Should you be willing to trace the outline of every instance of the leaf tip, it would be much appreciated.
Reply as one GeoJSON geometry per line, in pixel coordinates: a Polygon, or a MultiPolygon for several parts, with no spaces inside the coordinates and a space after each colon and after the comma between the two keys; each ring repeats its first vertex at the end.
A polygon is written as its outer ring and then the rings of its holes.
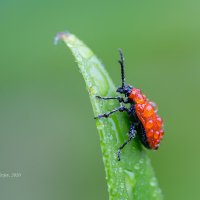
{"type": "Polygon", "coordinates": [[[57,45],[61,39],[62,40],[63,40],[67,38],[71,35],[71,33],[67,31],[63,32],[58,32],[54,38],[54,44],[57,45]]]}

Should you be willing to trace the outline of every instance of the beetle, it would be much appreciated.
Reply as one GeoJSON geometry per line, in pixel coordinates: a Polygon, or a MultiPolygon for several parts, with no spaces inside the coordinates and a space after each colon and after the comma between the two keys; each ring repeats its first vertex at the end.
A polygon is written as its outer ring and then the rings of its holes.
{"type": "Polygon", "coordinates": [[[118,61],[121,67],[121,78],[122,86],[117,88],[116,92],[124,96],[125,98],[120,96],[114,97],[107,97],[95,96],[101,100],[116,100],[120,102],[120,107],[117,108],[109,112],[97,115],[94,119],[107,118],[112,114],[116,112],[127,112],[130,118],[131,124],[129,131],[129,136],[127,140],[119,147],[117,154],[118,161],[120,161],[120,155],[123,148],[135,137],[137,133],[141,142],[147,149],[157,150],[159,146],[164,134],[163,125],[163,121],[161,117],[157,113],[156,104],[150,101],[141,91],[141,90],[134,87],[125,83],[125,78],[124,67],[125,69],[124,61],[124,57],[121,49],[119,49],[120,59],[118,61]],[[129,104],[129,107],[124,105],[129,104]]]}

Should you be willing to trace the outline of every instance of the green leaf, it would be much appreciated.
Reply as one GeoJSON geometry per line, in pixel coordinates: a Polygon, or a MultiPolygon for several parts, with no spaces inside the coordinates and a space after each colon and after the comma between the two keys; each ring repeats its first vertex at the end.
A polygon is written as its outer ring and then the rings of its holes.
{"type": "MultiPolygon", "coordinates": [[[[126,113],[117,113],[112,115],[109,118],[96,120],[97,129],[99,133],[102,153],[108,187],[109,197],[110,200],[126,200],[130,199],[141,200],[158,200],[162,199],[161,191],[158,186],[157,180],[154,174],[150,161],[137,138],[130,142],[123,150],[121,154],[121,161],[117,161],[117,151],[119,147],[128,137],[128,132],[130,124],[126,113]]],[[[76,60],[81,73],[83,75],[92,105],[95,116],[102,113],[108,112],[114,108],[119,107],[119,103],[115,100],[106,101],[102,101],[96,98],[95,95],[104,96],[109,96],[113,97],[116,96],[116,88],[103,65],[90,49],[74,35],[69,33],[60,33],[55,37],[56,41],[63,40],[70,49],[76,60]]],[[[116,66],[112,68],[116,71],[116,66]]],[[[120,72],[120,67],[118,69],[120,72]]]]}

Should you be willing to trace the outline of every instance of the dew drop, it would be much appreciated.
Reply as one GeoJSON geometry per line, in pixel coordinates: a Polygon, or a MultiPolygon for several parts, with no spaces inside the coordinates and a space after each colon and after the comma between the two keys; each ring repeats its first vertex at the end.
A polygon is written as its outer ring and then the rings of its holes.
{"type": "Polygon", "coordinates": [[[120,174],[123,170],[120,166],[119,169],[120,174]]]}
{"type": "Polygon", "coordinates": [[[141,169],[140,168],[140,167],[138,163],[133,167],[137,170],[141,169]]]}
{"type": "Polygon", "coordinates": [[[136,182],[135,175],[133,172],[127,170],[123,171],[125,172],[125,183],[127,192],[129,199],[134,199],[134,190],[136,182]]]}
{"type": "Polygon", "coordinates": [[[124,188],[124,183],[121,183],[120,186],[123,191],[124,188]]]}
{"type": "Polygon", "coordinates": [[[153,177],[150,182],[150,185],[153,187],[157,186],[157,181],[155,177],[153,177]]]}
{"type": "Polygon", "coordinates": [[[139,161],[140,164],[143,164],[144,162],[143,158],[142,160],[141,158],[139,161]]]}
{"type": "Polygon", "coordinates": [[[102,123],[96,122],[98,123],[97,126],[98,129],[101,130],[104,128],[104,124],[102,123]]]}

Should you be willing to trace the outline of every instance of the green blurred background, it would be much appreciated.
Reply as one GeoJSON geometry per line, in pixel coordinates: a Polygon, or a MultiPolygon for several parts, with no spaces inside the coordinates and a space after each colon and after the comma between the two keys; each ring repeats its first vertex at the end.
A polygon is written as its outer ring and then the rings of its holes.
{"type": "Polygon", "coordinates": [[[93,199],[97,200],[108,199],[107,189],[98,136],[92,110],[83,80],[71,54],[64,44],[53,46],[53,39],[56,33],[60,31],[68,30],[75,34],[87,44],[98,56],[102,60],[116,85],[120,85],[120,77],[117,48],[121,47],[125,53],[127,81],[137,87],[142,88],[145,94],[159,105],[159,113],[164,117],[166,134],[159,151],[155,152],[148,151],[166,200],[176,200],[199,199],[200,193],[200,168],[199,143],[200,137],[198,123],[199,119],[200,81],[200,1],[190,0],[151,1],[147,0],[139,1],[133,0],[117,1],[111,0],[91,1],[93,0],[77,1],[73,0],[43,1],[7,0],[9,1],[0,1],[0,173],[21,172],[21,178],[0,178],[0,199],[5,200],[52,200],[59,199],[76,200],[83,199],[88,200],[93,199]]]}

